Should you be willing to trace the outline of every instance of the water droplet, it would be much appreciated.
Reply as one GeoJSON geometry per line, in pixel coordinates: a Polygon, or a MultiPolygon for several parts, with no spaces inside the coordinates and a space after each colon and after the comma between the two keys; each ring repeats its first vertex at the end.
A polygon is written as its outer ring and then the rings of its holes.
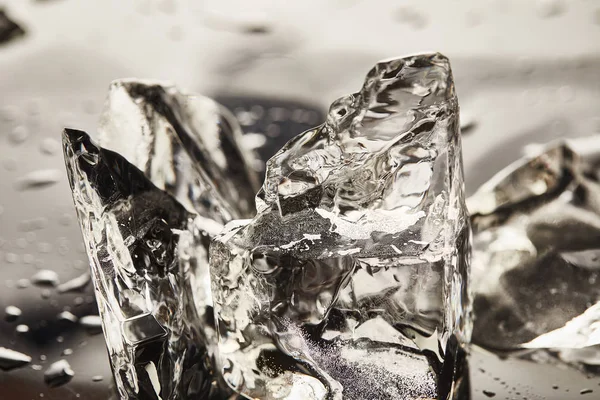
{"type": "Polygon", "coordinates": [[[22,221],[20,225],[20,228],[22,231],[29,232],[37,230],[45,229],[48,225],[48,219],[44,217],[37,217],[39,218],[35,218],[27,220],[22,221]]]}
{"type": "Polygon", "coordinates": [[[539,16],[543,18],[555,17],[561,15],[565,10],[565,3],[561,0],[538,0],[536,3],[536,10],[539,16]]]}
{"type": "Polygon", "coordinates": [[[52,244],[51,244],[47,242],[39,242],[37,246],[40,253],[48,253],[52,251],[52,244]]]}
{"type": "Polygon", "coordinates": [[[51,387],[57,387],[65,384],[69,382],[74,376],[74,372],[69,364],[66,360],[60,360],[50,365],[50,366],[44,373],[44,380],[47,385],[51,387]]]}
{"type": "Polygon", "coordinates": [[[47,356],[43,354],[39,356],[40,361],[44,362],[45,361],[47,360],[47,356]]]}
{"type": "Polygon", "coordinates": [[[79,322],[87,331],[88,333],[93,334],[98,334],[102,332],[102,325],[100,316],[90,315],[89,316],[85,316],[80,319],[79,322]]]}
{"type": "Polygon", "coordinates": [[[13,122],[19,119],[19,110],[17,107],[13,106],[5,106],[0,109],[0,116],[4,121],[9,122],[13,122]]]}
{"type": "Polygon", "coordinates": [[[48,137],[43,139],[40,144],[40,151],[44,154],[49,155],[53,155],[57,153],[60,148],[60,144],[56,139],[48,137]]]}
{"type": "Polygon", "coordinates": [[[56,169],[45,169],[31,172],[22,177],[17,180],[16,188],[21,191],[28,190],[45,188],[45,187],[53,185],[60,181],[64,174],[60,171],[56,169]]]}
{"type": "Polygon", "coordinates": [[[54,287],[58,285],[60,281],[58,275],[55,271],[49,270],[41,270],[31,277],[31,281],[34,285],[39,286],[49,286],[54,287]]]}
{"type": "Polygon", "coordinates": [[[33,264],[35,260],[35,257],[31,254],[24,254],[23,257],[23,262],[26,264],[33,264]]]}
{"type": "Polygon", "coordinates": [[[8,322],[13,322],[15,321],[21,316],[22,312],[18,307],[12,306],[7,306],[5,309],[5,320],[8,322]]]}
{"type": "Polygon", "coordinates": [[[90,273],[87,272],[83,274],[62,284],[58,286],[57,291],[60,293],[83,292],[86,286],[90,283],[91,279],[90,273]]]}
{"type": "Polygon", "coordinates": [[[275,124],[270,124],[269,126],[268,124],[266,131],[266,135],[273,138],[279,136],[280,134],[280,129],[279,125],[275,124]]]}
{"type": "Polygon", "coordinates": [[[64,321],[74,323],[76,323],[78,319],[75,315],[68,311],[63,311],[57,315],[57,319],[60,321],[64,321]]]}
{"type": "Polygon", "coordinates": [[[24,279],[19,279],[17,282],[17,288],[23,289],[29,287],[30,285],[30,281],[27,279],[26,279],[22,278],[24,279]]]}
{"type": "Polygon", "coordinates": [[[425,15],[419,11],[414,9],[410,7],[400,7],[396,12],[396,18],[398,22],[406,24],[410,26],[414,29],[421,29],[425,28],[427,24],[427,20],[425,15]]]}
{"type": "Polygon", "coordinates": [[[73,354],[73,350],[69,348],[67,348],[63,350],[61,354],[63,356],[68,356],[73,354]]]}
{"type": "Polygon", "coordinates": [[[20,238],[16,239],[15,243],[18,248],[24,249],[27,245],[28,243],[25,238],[20,238]]]}
{"type": "Polygon", "coordinates": [[[561,101],[566,102],[570,102],[574,100],[575,98],[575,90],[570,86],[563,86],[558,89],[558,95],[561,101]]]}
{"type": "Polygon", "coordinates": [[[70,226],[73,221],[73,217],[71,214],[65,213],[59,219],[59,224],[63,225],[64,226],[70,226]]]}
{"type": "Polygon", "coordinates": [[[582,389],[580,392],[581,395],[589,394],[593,393],[593,390],[591,389],[582,389]]]}
{"type": "Polygon", "coordinates": [[[103,376],[97,375],[95,376],[93,376],[92,379],[93,382],[99,382],[103,381],[103,376]]]}
{"type": "Polygon", "coordinates": [[[19,325],[15,328],[16,332],[21,333],[25,333],[29,332],[29,327],[27,325],[23,324],[19,325]]]}
{"type": "Polygon", "coordinates": [[[8,136],[9,139],[12,144],[17,145],[23,143],[28,139],[29,135],[29,130],[24,126],[21,125],[16,127],[12,130],[8,136]]]}
{"type": "MultiPolygon", "coordinates": [[[[496,393],[491,391],[485,390],[482,391],[484,395],[490,398],[492,398],[496,396],[496,393]]],[[[518,393],[517,394],[518,396],[518,393]]]]}
{"type": "Polygon", "coordinates": [[[3,162],[3,166],[6,171],[12,171],[16,170],[17,166],[17,163],[15,159],[11,158],[6,158],[3,162]]]}
{"type": "Polygon", "coordinates": [[[9,349],[0,346],[0,367],[3,371],[7,371],[22,367],[28,364],[32,361],[31,357],[25,354],[9,349]]]}
{"type": "Polygon", "coordinates": [[[17,263],[19,260],[19,258],[17,254],[9,252],[5,254],[5,259],[7,263],[12,264],[17,263]]]}
{"type": "Polygon", "coordinates": [[[33,364],[32,366],[31,364],[31,368],[34,370],[38,371],[42,370],[43,367],[41,365],[37,364],[33,364]]]}
{"type": "Polygon", "coordinates": [[[83,297],[76,297],[74,300],[74,302],[75,306],[79,306],[83,304],[84,302],[84,301],[83,297]]]}

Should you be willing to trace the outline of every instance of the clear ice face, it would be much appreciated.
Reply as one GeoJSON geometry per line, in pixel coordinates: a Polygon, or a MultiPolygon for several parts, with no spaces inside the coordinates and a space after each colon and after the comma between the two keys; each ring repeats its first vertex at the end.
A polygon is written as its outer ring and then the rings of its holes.
{"type": "Polygon", "coordinates": [[[555,144],[506,168],[479,189],[468,201],[474,234],[473,249],[472,284],[475,292],[474,305],[475,318],[474,342],[495,351],[514,351],[533,360],[554,362],[558,359],[578,367],[597,371],[600,364],[600,288],[598,281],[600,270],[600,183],[594,167],[564,144],[555,144]],[[558,357],[547,357],[548,353],[558,357]]]}
{"type": "Polygon", "coordinates": [[[457,102],[449,62],[441,54],[427,54],[380,62],[370,71],[360,92],[338,99],[331,107],[326,123],[295,137],[267,163],[266,179],[256,198],[258,213],[252,220],[231,222],[209,248],[213,298],[219,337],[219,369],[226,382],[236,391],[249,398],[272,399],[438,399],[463,398],[469,390],[464,348],[470,337],[470,299],[467,286],[469,273],[470,231],[463,196],[463,178],[457,102]]]}
{"type": "MultiPolygon", "coordinates": [[[[208,269],[208,249],[211,238],[232,218],[246,217],[254,207],[252,196],[255,192],[256,175],[249,165],[249,157],[238,145],[240,131],[234,119],[221,106],[209,99],[181,94],[172,86],[152,82],[118,81],[112,84],[100,128],[100,140],[119,153],[95,145],[83,131],[66,130],[63,139],[66,166],[91,266],[92,276],[110,358],[120,399],[224,399],[231,391],[219,383],[213,367],[215,333],[208,269]]],[[[87,283],[85,275],[62,289],[67,291],[76,290],[87,283]]]]}

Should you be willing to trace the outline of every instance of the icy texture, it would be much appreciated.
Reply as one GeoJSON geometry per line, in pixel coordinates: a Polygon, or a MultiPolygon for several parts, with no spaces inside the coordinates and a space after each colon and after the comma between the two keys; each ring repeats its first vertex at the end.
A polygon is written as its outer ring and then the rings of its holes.
{"type": "Polygon", "coordinates": [[[268,162],[265,182],[257,197],[258,214],[253,220],[232,222],[211,246],[211,272],[213,296],[219,334],[220,370],[229,386],[250,398],[271,399],[442,399],[463,397],[468,385],[463,346],[470,336],[470,304],[467,289],[470,250],[468,224],[463,197],[463,181],[457,103],[448,60],[437,53],[379,62],[370,72],[361,91],[338,100],[331,106],[326,123],[296,137],[268,162]]]}
{"type": "MultiPolygon", "coordinates": [[[[592,169],[568,145],[554,144],[508,167],[479,189],[468,201],[474,233],[473,256],[473,276],[475,321],[474,342],[494,350],[547,349],[564,361],[580,366],[600,366],[600,315],[599,311],[600,289],[598,278],[600,270],[600,184],[592,169]]],[[[549,359],[535,354],[529,358],[540,360],[549,359]]]]}
{"type": "MultiPolygon", "coordinates": [[[[208,248],[211,237],[221,230],[225,222],[248,215],[254,207],[252,199],[256,186],[256,177],[248,164],[248,158],[238,145],[240,131],[234,119],[218,104],[207,98],[182,94],[174,87],[161,83],[126,80],[114,82],[111,86],[100,126],[100,140],[118,153],[96,146],[84,132],[66,130],[64,137],[65,160],[92,269],[92,275],[111,361],[120,397],[126,399],[151,398],[174,399],[221,398],[229,392],[217,384],[212,365],[214,330],[208,270],[208,248]]],[[[83,278],[63,290],[75,290],[87,281],[83,278]]]]}

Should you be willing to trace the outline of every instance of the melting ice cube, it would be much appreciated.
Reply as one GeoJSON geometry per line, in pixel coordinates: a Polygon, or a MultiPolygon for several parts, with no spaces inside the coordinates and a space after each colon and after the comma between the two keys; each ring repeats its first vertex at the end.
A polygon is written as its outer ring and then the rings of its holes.
{"type": "Polygon", "coordinates": [[[219,368],[229,386],[249,398],[274,399],[401,399],[462,398],[469,389],[464,350],[470,335],[470,301],[467,289],[470,253],[468,220],[463,198],[463,178],[457,102],[449,62],[441,54],[426,54],[380,62],[370,71],[360,92],[338,99],[330,108],[327,122],[294,138],[267,163],[266,179],[256,198],[258,213],[251,221],[235,221],[212,243],[210,257],[213,297],[219,335],[219,368]]]}

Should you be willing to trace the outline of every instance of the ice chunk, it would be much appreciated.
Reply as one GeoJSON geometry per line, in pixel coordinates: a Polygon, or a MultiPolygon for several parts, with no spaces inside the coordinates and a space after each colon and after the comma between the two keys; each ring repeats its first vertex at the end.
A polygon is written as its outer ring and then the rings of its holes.
{"type": "Polygon", "coordinates": [[[600,365],[598,326],[600,293],[598,282],[600,269],[600,183],[587,163],[565,144],[554,144],[506,168],[479,189],[468,201],[474,232],[472,282],[475,292],[474,310],[475,314],[474,342],[493,350],[545,349],[557,354],[560,359],[578,366],[600,365]]]}
{"type": "Polygon", "coordinates": [[[222,223],[234,218],[250,217],[254,211],[253,197],[258,187],[257,173],[250,167],[251,156],[239,145],[242,133],[234,117],[222,106],[210,99],[202,96],[184,94],[168,83],[132,80],[119,80],[111,84],[105,108],[102,115],[99,130],[99,141],[102,146],[117,152],[131,163],[144,172],[154,185],[170,194],[190,211],[222,223]]]}
{"type": "Polygon", "coordinates": [[[124,399],[159,398],[165,399],[186,398],[221,398],[222,392],[215,382],[210,351],[205,334],[213,331],[205,309],[211,305],[197,301],[209,295],[205,292],[197,292],[201,285],[195,285],[207,272],[207,259],[195,257],[206,253],[206,248],[188,249],[189,238],[194,230],[198,232],[198,241],[206,240],[207,234],[199,228],[198,216],[187,210],[169,194],[159,189],[137,168],[115,153],[96,146],[84,132],[66,129],[64,136],[64,153],[75,203],[91,265],[98,306],[102,318],[105,337],[120,397],[124,399]]]}
{"type": "Polygon", "coordinates": [[[462,398],[469,385],[463,348],[470,335],[470,300],[467,289],[470,257],[469,228],[463,196],[463,178],[457,102],[448,60],[440,54],[426,54],[380,62],[370,71],[360,92],[341,98],[331,106],[326,123],[295,137],[267,163],[266,179],[256,198],[258,213],[254,220],[231,223],[211,245],[210,262],[215,313],[219,331],[220,371],[231,388],[251,398],[280,399],[318,399],[401,399],[462,398]]]}

